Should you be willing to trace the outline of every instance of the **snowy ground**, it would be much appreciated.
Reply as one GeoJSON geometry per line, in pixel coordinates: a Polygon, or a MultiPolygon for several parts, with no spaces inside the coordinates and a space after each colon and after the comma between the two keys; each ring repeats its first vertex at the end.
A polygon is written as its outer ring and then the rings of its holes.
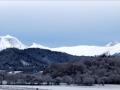
{"type": "Polygon", "coordinates": [[[6,86],[2,85],[1,87],[0,85],[0,90],[37,90],[37,88],[40,88],[38,90],[120,90],[120,85],[112,85],[98,86],[89,86],[91,87],[87,86],[88,87],[84,86],[12,86],[14,85],[10,86],[6,86]]]}

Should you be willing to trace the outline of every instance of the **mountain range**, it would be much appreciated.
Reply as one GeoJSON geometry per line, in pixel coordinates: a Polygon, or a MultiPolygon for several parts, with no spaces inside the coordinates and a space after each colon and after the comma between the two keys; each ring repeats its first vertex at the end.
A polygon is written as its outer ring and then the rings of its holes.
{"type": "Polygon", "coordinates": [[[79,46],[67,47],[51,48],[41,45],[34,43],[33,44],[29,46],[24,44],[19,40],[12,36],[9,35],[5,36],[1,36],[0,39],[0,81],[5,80],[9,82],[9,84],[19,85],[20,84],[22,85],[30,83],[33,84],[37,82],[41,83],[46,82],[59,83],[64,81],[66,84],[66,81],[72,84],[82,85],[86,85],[99,84],[104,82],[104,84],[120,84],[120,52],[119,54],[120,48],[120,43],[114,42],[116,43],[110,43],[105,46],[95,46],[81,45],[79,46]],[[97,55],[99,56],[94,56],[97,55]]]}
{"type": "Polygon", "coordinates": [[[69,47],[71,46],[52,48],[48,47],[35,43],[33,43],[33,44],[29,46],[24,44],[19,40],[15,37],[13,36],[8,35],[4,36],[0,36],[0,50],[3,50],[9,48],[16,48],[21,49],[34,48],[47,49],[53,51],[61,52],[73,55],[80,56],[96,56],[104,54],[107,54],[112,55],[120,53],[120,43],[116,42],[112,43],[112,42],[104,46],[95,46],[83,45],[73,46],[69,47]]]}

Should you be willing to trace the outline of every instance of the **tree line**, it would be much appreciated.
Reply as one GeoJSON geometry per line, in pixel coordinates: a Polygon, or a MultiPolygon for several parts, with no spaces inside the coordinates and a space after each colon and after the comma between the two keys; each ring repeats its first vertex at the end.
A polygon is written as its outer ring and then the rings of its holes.
{"type": "Polygon", "coordinates": [[[15,73],[13,70],[13,73],[8,72],[4,71],[0,71],[0,84],[5,84],[30,85],[58,85],[62,84],[73,85],[86,85],[90,86],[96,84],[104,85],[105,84],[120,84],[120,57],[116,56],[109,56],[101,55],[101,56],[85,58],[83,57],[79,60],[72,61],[61,63],[55,63],[51,64],[45,68],[45,70],[37,72],[31,73],[26,73],[20,72],[22,73],[15,73]]]}

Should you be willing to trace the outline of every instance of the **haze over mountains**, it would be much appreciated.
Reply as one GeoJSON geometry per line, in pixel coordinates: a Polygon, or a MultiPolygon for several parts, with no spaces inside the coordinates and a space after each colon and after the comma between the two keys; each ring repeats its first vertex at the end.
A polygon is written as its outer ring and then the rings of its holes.
{"type": "Polygon", "coordinates": [[[104,46],[95,46],[83,45],[68,47],[64,47],[52,48],[44,46],[39,44],[33,43],[33,44],[29,46],[24,44],[15,37],[8,35],[4,36],[0,36],[0,50],[3,50],[9,48],[16,48],[21,49],[34,48],[47,49],[53,51],[64,52],[68,54],[79,56],[90,56],[101,55],[105,53],[110,54],[108,55],[113,55],[117,53],[120,53],[120,43],[116,42],[114,43],[110,43],[104,46]]]}

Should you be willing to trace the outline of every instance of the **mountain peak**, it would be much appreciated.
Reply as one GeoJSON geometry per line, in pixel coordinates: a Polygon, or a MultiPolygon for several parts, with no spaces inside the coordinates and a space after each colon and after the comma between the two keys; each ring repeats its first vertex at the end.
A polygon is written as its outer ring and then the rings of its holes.
{"type": "Polygon", "coordinates": [[[15,38],[15,37],[10,35],[6,35],[4,36],[0,36],[0,38],[15,38]]]}
{"type": "Polygon", "coordinates": [[[8,48],[13,48],[24,49],[26,47],[23,43],[22,45],[22,42],[21,42],[16,38],[12,36],[8,35],[4,36],[0,36],[0,50],[2,50],[8,48]]]}
{"type": "Polygon", "coordinates": [[[10,35],[7,35],[2,37],[9,38],[16,38],[10,35]]]}
{"type": "Polygon", "coordinates": [[[111,42],[106,45],[108,47],[114,46],[120,43],[117,41],[114,42],[111,42]]]}

